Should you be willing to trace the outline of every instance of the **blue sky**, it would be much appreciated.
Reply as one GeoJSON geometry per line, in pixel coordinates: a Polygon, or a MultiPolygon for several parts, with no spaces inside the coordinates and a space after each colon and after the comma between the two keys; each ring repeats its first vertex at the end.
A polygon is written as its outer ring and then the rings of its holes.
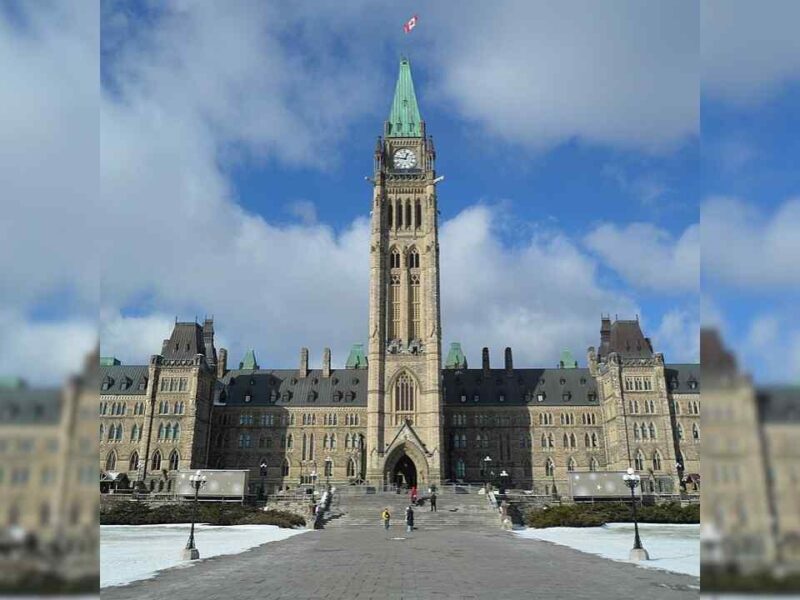
{"type": "Polygon", "coordinates": [[[639,318],[668,361],[697,361],[701,303],[703,322],[720,327],[752,371],[763,380],[792,379],[800,369],[800,336],[790,316],[797,280],[791,269],[795,250],[786,225],[794,223],[797,88],[800,56],[787,13],[794,5],[777,0],[758,11],[745,2],[618,2],[608,11],[591,2],[463,2],[457,14],[448,1],[404,4],[356,0],[334,4],[244,1],[225,3],[107,2],[100,7],[17,4],[0,16],[0,66],[18,82],[13,93],[0,92],[0,109],[16,118],[8,134],[16,168],[5,174],[7,189],[27,201],[14,207],[16,220],[39,223],[37,245],[11,227],[3,231],[4,288],[0,323],[19,343],[15,351],[0,355],[0,371],[30,374],[44,345],[60,357],[54,377],[74,367],[100,331],[102,353],[139,363],[158,351],[174,320],[215,315],[219,345],[227,346],[234,361],[252,346],[263,366],[293,366],[303,345],[318,363],[324,346],[332,347],[334,364],[342,364],[351,343],[364,341],[367,315],[367,223],[372,152],[390,105],[400,53],[410,56],[421,111],[436,142],[440,185],[444,343],[460,340],[473,363],[485,345],[498,362],[506,345],[514,347],[516,364],[548,366],[568,347],[584,362],[585,348],[598,342],[600,313],[639,318]],[[788,359],[778,368],[764,357],[764,348],[778,348],[788,359]],[[402,34],[402,23],[416,12],[420,23],[411,35],[402,34]],[[96,194],[95,171],[101,192],[84,213],[72,208],[96,194]],[[41,176],[43,146],[54,159],[41,176]],[[700,292],[701,212],[704,269],[700,292]]]}

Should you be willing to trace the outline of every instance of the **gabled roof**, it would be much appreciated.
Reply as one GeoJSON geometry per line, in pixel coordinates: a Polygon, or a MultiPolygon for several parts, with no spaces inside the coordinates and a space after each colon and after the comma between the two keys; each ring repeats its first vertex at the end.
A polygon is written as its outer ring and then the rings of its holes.
{"type": "Polygon", "coordinates": [[[791,385],[761,387],[756,390],[760,418],[762,422],[775,424],[786,423],[800,423],[800,386],[791,385]]]}
{"type": "Polygon", "coordinates": [[[147,365],[121,365],[100,366],[99,370],[100,394],[105,395],[144,395],[146,392],[149,369],[147,365]]]}
{"type": "Polygon", "coordinates": [[[184,360],[193,359],[197,354],[201,354],[205,355],[206,351],[205,345],[203,339],[203,332],[202,328],[198,323],[190,322],[176,322],[171,335],[169,339],[164,341],[162,348],[162,356],[168,360],[184,360]]]}
{"type": "Polygon", "coordinates": [[[60,422],[62,390],[56,388],[46,388],[34,389],[24,387],[13,389],[0,389],[0,426],[7,425],[13,426],[26,425],[56,424],[60,422]]]}
{"type": "Polygon", "coordinates": [[[644,336],[638,320],[617,320],[610,324],[607,319],[603,319],[603,324],[601,328],[601,342],[599,353],[601,360],[611,353],[615,353],[624,358],[652,358],[654,354],[650,340],[644,336]]]}
{"type": "Polygon", "coordinates": [[[491,369],[489,376],[485,376],[482,369],[443,370],[444,403],[448,405],[479,406],[521,406],[528,405],[557,406],[599,406],[596,382],[586,368],[557,369],[514,369],[510,377],[505,370],[491,369]],[[465,402],[460,400],[465,395],[465,402]],[[478,401],[474,402],[477,394],[478,401]]]}
{"type": "Polygon", "coordinates": [[[264,370],[230,370],[221,379],[222,387],[216,399],[216,404],[240,407],[250,405],[258,406],[295,407],[359,407],[367,405],[367,373],[361,369],[338,369],[332,370],[330,377],[322,377],[322,370],[310,370],[306,377],[300,377],[296,369],[264,370]]]}
{"type": "Polygon", "coordinates": [[[386,135],[394,137],[422,137],[421,119],[414,88],[411,72],[410,63],[406,57],[400,60],[400,67],[390,114],[386,126],[386,135]]]}

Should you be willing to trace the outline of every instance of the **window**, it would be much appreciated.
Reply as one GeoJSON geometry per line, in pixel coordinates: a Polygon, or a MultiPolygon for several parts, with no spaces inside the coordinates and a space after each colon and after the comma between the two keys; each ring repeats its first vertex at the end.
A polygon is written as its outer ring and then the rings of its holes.
{"type": "Polygon", "coordinates": [[[555,476],[554,475],[554,464],[552,460],[553,459],[548,458],[545,464],[545,475],[551,477],[555,476]]]}
{"type": "Polygon", "coordinates": [[[290,465],[288,459],[284,459],[282,466],[281,473],[283,477],[288,477],[290,474],[290,465]]]}
{"type": "Polygon", "coordinates": [[[653,422],[650,422],[648,429],[649,429],[649,435],[650,439],[656,439],[656,430],[655,426],[653,422]]]}
{"type": "Polygon", "coordinates": [[[134,451],[131,455],[129,461],[129,471],[137,471],[139,467],[139,457],[138,452],[134,451]]]}
{"type": "Polygon", "coordinates": [[[415,200],[415,228],[422,228],[422,213],[421,204],[419,200],[415,200]]]}
{"type": "Polygon", "coordinates": [[[598,470],[598,464],[597,459],[593,457],[590,459],[589,470],[593,472],[598,470]]]}
{"type": "Polygon", "coordinates": [[[693,440],[698,441],[700,440],[700,432],[699,428],[697,424],[693,424],[692,429],[692,436],[693,440]]]}
{"type": "MultiPolygon", "coordinates": [[[[392,275],[390,283],[389,297],[390,307],[389,339],[393,340],[401,337],[400,325],[401,309],[401,302],[400,279],[399,275],[392,275]]],[[[399,262],[399,254],[398,259],[399,262]]]]}
{"type": "Polygon", "coordinates": [[[325,464],[324,471],[324,475],[327,477],[331,477],[333,474],[333,461],[331,460],[326,460],[324,464],[325,464]]]}
{"type": "Polygon", "coordinates": [[[350,458],[347,463],[347,477],[355,477],[356,471],[356,466],[355,461],[351,458],[350,458]]]}
{"type": "Polygon", "coordinates": [[[658,450],[656,450],[653,455],[652,463],[653,465],[653,470],[656,471],[660,471],[662,466],[662,462],[660,454],[658,450]]]}
{"type": "Polygon", "coordinates": [[[684,439],[684,433],[683,426],[679,423],[678,425],[677,423],[676,432],[677,438],[680,442],[684,439]]]}
{"type": "MultiPolygon", "coordinates": [[[[411,290],[411,339],[419,339],[422,337],[421,322],[421,310],[420,299],[421,295],[420,278],[418,274],[412,274],[410,278],[411,290]]],[[[415,256],[417,265],[419,261],[418,253],[410,256],[415,256]]]]}
{"type": "Polygon", "coordinates": [[[238,448],[251,448],[251,437],[249,433],[241,433],[239,437],[239,443],[238,448]]]}
{"type": "Polygon", "coordinates": [[[465,464],[463,459],[459,458],[456,463],[456,476],[459,480],[465,478],[466,472],[465,464]]]}
{"type": "Polygon", "coordinates": [[[173,450],[170,455],[169,460],[169,470],[178,470],[179,466],[179,455],[177,450],[173,450]]]}
{"type": "Polygon", "coordinates": [[[638,471],[644,470],[644,456],[641,450],[637,450],[634,463],[634,468],[638,471]]]}
{"type": "MultiPolygon", "coordinates": [[[[415,408],[415,396],[416,388],[415,383],[409,374],[403,373],[397,379],[395,385],[395,402],[394,404],[396,413],[412,413],[415,408]]],[[[395,423],[399,424],[400,420],[395,423]]]]}
{"type": "Polygon", "coordinates": [[[396,248],[392,248],[390,256],[390,267],[394,269],[396,268],[400,268],[401,259],[399,250],[396,248]]]}
{"type": "Polygon", "coordinates": [[[108,453],[106,461],[106,471],[114,471],[116,467],[116,452],[112,451],[108,453]]]}
{"type": "Polygon", "coordinates": [[[156,471],[160,470],[161,468],[162,457],[160,451],[156,450],[152,457],[151,464],[151,470],[156,471]]]}
{"type": "Polygon", "coordinates": [[[420,264],[420,259],[418,250],[414,246],[409,250],[408,257],[408,264],[409,268],[418,269],[420,264]]]}
{"type": "Polygon", "coordinates": [[[569,461],[568,459],[567,469],[570,473],[571,472],[575,471],[577,467],[577,464],[574,458],[570,457],[569,461]]]}

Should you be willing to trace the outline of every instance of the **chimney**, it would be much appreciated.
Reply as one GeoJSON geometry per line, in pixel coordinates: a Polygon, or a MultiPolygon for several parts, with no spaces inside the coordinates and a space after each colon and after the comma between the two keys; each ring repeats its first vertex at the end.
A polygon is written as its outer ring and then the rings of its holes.
{"type": "Polygon", "coordinates": [[[219,380],[223,377],[227,369],[227,350],[224,348],[220,348],[218,355],[218,361],[216,365],[217,377],[219,380]]]}
{"type": "Polygon", "coordinates": [[[298,374],[299,377],[306,377],[308,374],[308,370],[309,352],[307,348],[301,348],[300,359],[300,364],[298,374]]]}
{"type": "Polygon", "coordinates": [[[483,373],[486,378],[490,375],[490,367],[489,350],[487,346],[482,349],[482,363],[483,373]]]}
{"type": "Polygon", "coordinates": [[[513,375],[513,366],[512,351],[510,347],[505,347],[505,366],[506,374],[509,376],[513,375]]]}
{"type": "Polygon", "coordinates": [[[330,348],[324,348],[323,355],[323,360],[322,377],[326,378],[330,377],[331,373],[331,352],[330,348]]]}
{"type": "Polygon", "coordinates": [[[601,337],[601,345],[610,343],[611,324],[610,317],[601,317],[601,329],[600,333],[601,337]]]}
{"type": "Polygon", "coordinates": [[[204,352],[207,362],[212,366],[216,365],[217,358],[216,350],[214,346],[214,332],[213,317],[211,318],[205,318],[202,330],[204,348],[204,352]]]}

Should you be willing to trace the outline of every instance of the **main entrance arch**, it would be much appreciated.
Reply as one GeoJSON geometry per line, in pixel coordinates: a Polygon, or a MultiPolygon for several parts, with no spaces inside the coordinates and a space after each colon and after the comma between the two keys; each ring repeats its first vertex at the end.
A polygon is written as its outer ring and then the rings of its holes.
{"type": "Polygon", "coordinates": [[[410,487],[424,485],[429,481],[427,461],[422,451],[413,444],[406,441],[390,451],[384,463],[384,483],[389,484],[399,484],[410,487]]]}

